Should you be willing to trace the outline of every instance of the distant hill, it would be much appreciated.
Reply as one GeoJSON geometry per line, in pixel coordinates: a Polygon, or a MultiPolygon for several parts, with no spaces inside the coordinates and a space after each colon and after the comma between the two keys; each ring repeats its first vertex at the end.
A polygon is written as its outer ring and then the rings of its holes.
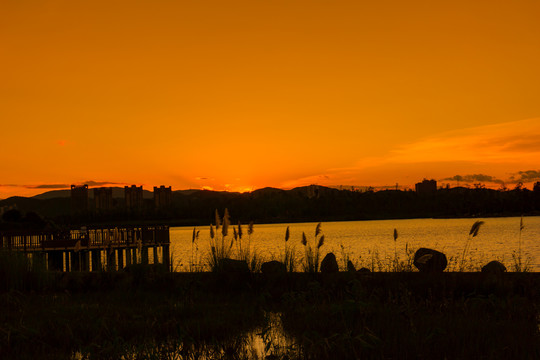
{"type": "MultiPolygon", "coordinates": [[[[33,196],[32,198],[41,200],[57,198],[71,198],[71,189],[66,189],[64,190],[56,190],[50,191],[37,195],[33,196]]],[[[124,198],[125,191],[123,187],[112,187],[113,194],[113,198],[124,198]]],[[[153,192],[148,190],[143,190],[143,199],[153,199],[153,192]]],[[[94,198],[93,188],[90,188],[88,194],[89,192],[89,198],[94,198]]]]}
{"type": "Polygon", "coordinates": [[[145,201],[140,212],[126,211],[124,203],[124,189],[120,187],[113,188],[113,207],[107,214],[92,210],[94,205],[93,198],[89,202],[89,212],[85,215],[71,215],[70,190],[62,190],[50,191],[31,198],[13,197],[0,201],[0,207],[15,207],[24,212],[33,211],[62,223],[79,224],[128,222],[127,223],[155,222],[179,225],[199,225],[213,223],[216,209],[222,214],[226,207],[229,211],[232,223],[240,221],[244,223],[252,221],[259,223],[286,222],[384,219],[438,217],[473,217],[531,215],[540,215],[540,191],[521,190],[501,191],[489,189],[474,189],[462,188],[440,189],[431,194],[419,194],[413,191],[389,190],[360,192],[313,185],[287,190],[267,187],[246,193],[223,192],[204,190],[178,190],[172,192],[170,208],[154,209],[153,192],[144,190],[145,201]]]}
{"type": "Polygon", "coordinates": [[[14,196],[0,201],[0,206],[13,207],[24,212],[35,212],[39,214],[45,215],[48,217],[55,217],[67,214],[69,214],[71,205],[69,197],[62,197],[47,199],[39,199],[14,196]]]}
{"type": "Polygon", "coordinates": [[[41,194],[36,195],[30,198],[42,200],[56,198],[70,197],[70,190],[51,190],[53,191],[48,191],[41,194]]]}
{"type": "MultiPolygon", "coordinates": [[[[65,189],[63,190],[55,190],[49,191],[30,197],[34,199],[44,200],[56,198],[70,198],[71,194],[71,189],[65,189]]],[[[113,198],[121,198],[123,199],[125,195],[123,187],[112,187],[113,193],[113,198]]],[[[200,191],[199,189],[190,189],[186,190],[180,190],[172,191],[173,194],[189,195],[195,192],[200,191]]],[[[143,199],[153,199],[153,191],[143,189],[143,199]]],[[[89,188],[89,198],[93,198],[94,195],[92,189],[94,188],[89,188]]],[[[0,199],[1,201],[5,199],[0,199]]]]}

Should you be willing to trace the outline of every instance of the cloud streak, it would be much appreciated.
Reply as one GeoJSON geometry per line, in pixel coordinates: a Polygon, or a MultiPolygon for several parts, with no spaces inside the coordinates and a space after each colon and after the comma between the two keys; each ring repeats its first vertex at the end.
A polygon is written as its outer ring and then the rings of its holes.
{"type": "Polygon", "coordinates": [[[455,175],[455,176],[442,179],[442,181],[454,181],[471,183],[472,182],[484,182],[500,184],[506,183],[504,181],[493,176],[481,174],[472,174],[470,175],[455,175]]]}
{"type": "MultiPolygon", "coordinates": [[[[54,190],[69,189],[71,186],[71,184],[61,184],[55,183],[57,184],[0,184],[0,187],[9,187],[29,189],[45,189],[54,190]]],[[[91,180],[75,184],[78,185],[99,186],[112,185],[126,185],[126,183],[113,182],[107,181],[96,181],[91,180]]]]}
{"type": "Polygon", "coordinates": [[[312,183],[325,184],[365,184],[386,185],[398,182],[411,185],[425,177],[447,180],[457,180],[465,182],[483,182],[496,184],[521,182],[525,183],[540,180],[540,170],[522,170],[537,168],[540,157],[540,119],[528,119],[498,124],[475,127],[447,132],[429,137],[410,143],[399,145],[394,149],[383,155],[359,159],[357,163],[347,167],[332,169],[326,169],[317,173],[309,174],[300,179],[292,179],[282,185],[289,187],[312,183]],[[452,175],[466,172],[467,175],[452,175]]]}
{"type": "Polygon", "coordinates": [[[23,187],[30,189],[65,189],[70,187],[70,185],[66,184],[42,184],[38,185],[26,185],[23,187]]]}
{"type": "Polygon", "coordinates": [[[520,171],[514,174],[510,177],[510,180],[517,183],[518,182],[522,182],[524,183],[529,182],[540,181],[540,171],[538,170],[528,170],[526,171],[520,171]]]}
{"type": "Polygon", "coordinates": [[[390,154],[387,161],[408,163],[417,162],[451,162],[461,161],[470,162],[495,163],[505,162],[516,163],[531,162],[535,159],[540,158],[540,119],[530,119],[520,121],[470,128],[446,133],[403,146],[390,154]]]}

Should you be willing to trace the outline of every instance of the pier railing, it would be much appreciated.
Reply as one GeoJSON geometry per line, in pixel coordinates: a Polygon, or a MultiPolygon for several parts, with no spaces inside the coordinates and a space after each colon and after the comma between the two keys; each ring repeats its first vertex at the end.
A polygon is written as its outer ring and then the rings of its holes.
{"type": "Polygon", "coordinates": [[[22,252],[30,259],[44,259],[48,270],[65,271],[88,271],[119,270],[134,264],[163,264],[165,268],[170,270],[170,242],[168,226],[153,226],[149,227],[95,228],[91,229],[83,228],[74,230],[52,231],[6,231],[0,232],[0,250],[22,252]]]}
{"type": "Polygon", "coordinates": [[[158,246],[170,243],[169,232],[169,226],[155,226],[151,227],[131,227],[113,228],[83,229],[59,231],[33,231],[29,230],[19,231],[6,231],[0,232],[0,248],[5,250],[26,251],[43,251],[59,249],[63,249],[67,250],[76,248],[103,249],[112,247],[158,246]]]}

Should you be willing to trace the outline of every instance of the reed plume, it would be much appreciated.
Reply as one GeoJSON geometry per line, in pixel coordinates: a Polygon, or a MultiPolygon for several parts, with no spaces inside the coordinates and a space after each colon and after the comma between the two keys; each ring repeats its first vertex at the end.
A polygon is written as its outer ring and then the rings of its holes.
{"type": "Polygon", "coordinates": [[[290,230],[289,226],[287,226],[285,234],[285,251],[283,257],[283,263],[285,264],[287,271],[292,272],[295,270],[295,254],[294,247],[288,244],[288,241],[290,237],[290,230]]]}
{"type": "Polygon", "coordinates": [[[196,254],[197,262],[198,264],[198,248],[197,241],[199,237],[199,230],[196,229],[196,227],[194,227],[192,235],[191,254],[191,258],[190,271],[193,271],[194,268],[196,268],[194,261],[194,245],[196,249],[196,254]]]}
{"type": "MultiPolygon", "coordinates": [[[[230,224],[230,220],[228,210],[229,209],[225,208],[222,225],[222,233],[223,237],[226,237],[228,234],[228,228],[230,224]]],[[[216,213],[217,215],[217,211],[216,209],[216,213]]]]}
{"type": "Polygon", "coordinates": [[[308,241],[304,231],[302,234],[302,245],[304,246],[305,254],[303,268],[304,266],[304,271],[314,273],[318,272],[319,268],[320,249],[324,244],[325,236],[321,235],[319,239],[316,238],[322,233],[322,228],[321,223],[318,223],[316,227],[314,241],[315,249],[308,241]]]}
{"type": "Polygon", "coordinates": [[[243,233],[242,227],[240,221],[238,221],[238,235],[239,239],[242,239],[243,233]]]}
{"type": "Polygon", "coordinates": [[[394,228],[393,236],[394,240],[394,248],[395,252],[394,263],[394,271],[397,271],[398,269],[398,265],[397,248],[397,243],[398,233],[396,228],[394,228]]]}
{"type": "Polygon", "coordinates": [[[469,249],[472,238],[476,237],[478,235],[480,227],[484,224],[484,221],[476,221],[472,226],[469,232],[469,234],[462,256],[462,258],[460,266],[460,271],[464,270],[465,257],[469,249]]]}
{"type": "Polygon", "coordinates": [[[315,237],[317,237],[321,232],[322,231],[321,227],[321,223],[318,223],[315,230],[315,237]]]}
{"type": "Polygon", "coordinates": [[[219,230],[221,221],[219,213],[217,209],[216,208],[215,213],[216,230],[217,231],[219,230]]]}
{"type": "Polygon", "coordinates": [[[317,249],[318,249],[323,246],[324,242],[324,237],[325,239],[324,235],[322,235],[319,240],[317,247],[317,249]]]}

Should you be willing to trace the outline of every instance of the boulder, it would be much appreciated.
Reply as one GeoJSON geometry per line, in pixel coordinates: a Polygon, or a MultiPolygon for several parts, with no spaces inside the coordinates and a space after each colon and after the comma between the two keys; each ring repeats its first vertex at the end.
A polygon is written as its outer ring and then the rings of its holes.
{"type": "Polygon", "coordinates": [[[359,269],[358,268],[357,272],[362,273],[368,273],[372,271],[369,268],[363,267],[359,269]]]}
{"type": "Polygon", "coordinates": [[[356,269],[354,265],[351,260],[348,260],[347,263],[347,271],[350,272],[356,272],[356,269]]]}
{"type": "Polygon", "coordinates": [[[506,267],[501,263],[502,262],[497,261],[492,261],[482,267],[481,272],[486,273],[497,274],[501,274],[507,271],[506,267]]]}
{"type": "Polygon", "coordinates": [[[245,261],[232,259],[228,258],[224,258],[219,261],[219,271],[221,271],[227,273],[250,273],[248,265],[245,261]]]}
{"type": "Polygon", "coordinates": [[[447,259],[445,254],[441,252],[431,249],[425,248],[421,248],[416,251],[414,258],[414,264],[418,269],[421,272],[436,273],[443,272],[447,265],[447,259]]]}
{"type": "Polygon", "coordinates": [[[275,260],[271,260],[273,261],[264,262],[261,266],[261,272],[266,275],[271,276],[279,275],[282,274],[286,273],[286,266],[282,262],[275,260]]]}
{"type": "Polygon", "coordinates": [[[324,258],[321,263],[320,269],[321,273],[335,273],[339,271],[339,269],[337,261],[335,255],[332,253],[328,253],[324,258]]]}

